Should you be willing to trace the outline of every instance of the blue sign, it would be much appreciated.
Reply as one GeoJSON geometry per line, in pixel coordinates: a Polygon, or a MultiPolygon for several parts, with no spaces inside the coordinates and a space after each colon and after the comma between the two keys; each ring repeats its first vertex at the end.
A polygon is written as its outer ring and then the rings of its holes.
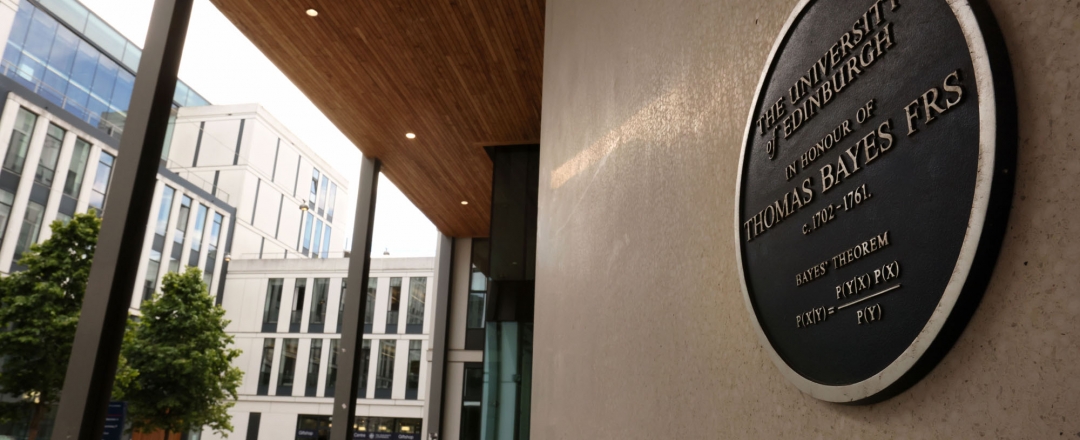
{"type": "Polygon", "coordinates": [[[109,402],[102,440],[121,440],[124,429],[126,413],[126,402],[109,402]]]}

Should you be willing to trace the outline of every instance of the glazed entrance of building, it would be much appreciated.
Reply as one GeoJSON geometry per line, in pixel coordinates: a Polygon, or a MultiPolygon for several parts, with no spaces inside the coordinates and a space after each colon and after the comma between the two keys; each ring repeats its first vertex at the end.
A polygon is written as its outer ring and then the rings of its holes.
{"type": "MultiPolygon", "coordinates": [[[[412,440],[421,438],[422,418],[368,417],[361,416],[353,418],[354,439],[412,440]]],[[[332,426],[332,417],[321,415],[298,415],[295,440],[329,440],[330,430],[332,426]]]]}

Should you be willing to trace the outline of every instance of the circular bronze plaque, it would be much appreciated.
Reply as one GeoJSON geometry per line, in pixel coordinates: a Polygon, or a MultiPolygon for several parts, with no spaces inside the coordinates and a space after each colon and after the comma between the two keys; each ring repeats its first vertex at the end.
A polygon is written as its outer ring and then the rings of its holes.
{"type": "Polygon", "coordinates": [[[866,404],[893,396],[922,378],[951,347],[976,308],[997,256],[1010,203],[1015,159],[1015,104],[1005,48],[987,7],[962,1],[930,0],[803,0],[790,16],[770,55],[748,120],[737,187],[736,220],[740,270],[747,304],[760,337],[784,375],[800,389],[822,400],[866,404]]]}

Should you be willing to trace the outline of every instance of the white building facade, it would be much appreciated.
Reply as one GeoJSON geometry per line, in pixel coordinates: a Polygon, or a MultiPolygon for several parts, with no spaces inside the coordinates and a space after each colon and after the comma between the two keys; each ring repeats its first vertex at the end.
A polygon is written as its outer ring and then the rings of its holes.
{"type": "MultiPolygon", "coordinates": [[[[202,270],[211,295],[225,308],[236,347],[243,353],[235,364],[245,372],[239,400],[232,410],[233,436],[246,435],[248,440],[322,439],[328,436],[336,375],[336,349],[340,336],[342,297],[347,281],[345,213],[350,182],[258,104],[214,106],[180,81],[174,100],[174,115],[164,146],[130,311],[138,315],[141,303],[156,293],[165,274],[193,266],[202,270]]],[[[6,42],[0,75],[0,276],[20,270],[17,258],[33,244],[50,238],[50,223],[94,210],[109,222],[107,199],[135,76],[141,51],[79,3],[65,0],[0,0],[0,35],[6,42]],[[112,35],[103,41],[91,40],[87,35],[112,35]]],[[[434,287],[433,258],[375,258],[371,266],[371,282],[366,289],[365,358],[357,417],[358,438],[417,440],[426,421],[425,399],[428,395],[434,287]]]]}
{"type": "Polygon", "coordinates": [[[231,251],[233,259],[343,258],[346,233],[338,227],[342,223],[349,182],[258,104],[183,107],[178,110],[167,153],[168,168],[191,180],[211,183],[216,190],[226,192],[237,209],[237,225],[231,251]]]}
{"type": "MultiPolygon", "coordinates": [[[[230,323],[228,330],[242,354],[234,363],[245,372],[237,405],[230,410],[235,434],[250,440],[328,439],[337,373],[336,351],[340,338],[343,293],[347,284],[348,259],[287,259],[233,260],[223,302],[230,323]]],[[[359,438],[418,440],[425,421],[425,398],[428,394],[434,288],[434,258],[373,258],[365,299],[367,306],[358,402],[355,422],[359,438]]],[[[209,429],[202,434],[204,439],[219,438],[209,429]]]]}

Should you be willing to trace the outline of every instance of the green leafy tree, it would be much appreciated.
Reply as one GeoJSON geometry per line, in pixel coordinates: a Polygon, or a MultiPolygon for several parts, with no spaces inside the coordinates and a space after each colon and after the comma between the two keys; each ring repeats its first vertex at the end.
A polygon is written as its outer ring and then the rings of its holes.
{"type": "Polygon", "coordinates": [[[214,305],[198,268],[189,268],[183,273],[169,273],[163,278],[161,295],[142,304],[142,318],[129,324],[130,334],[122,350],[128,368],[138,373],[135,378],[119,388],[118,395],[128,402],[130,419],[134,430],[146,433],[164,430],[168,439],[169,432],[183,432],[207,426],[221,435],[233,431],[227,409],[233,406],[242,377],[241,369],[232,366],[232,362],[241,352],[230,347],[234,339],[225,333],[224,309],[214,305]]]}
{"type": "Polygon", "coordinates": [[[4,359],[0,379],[0,393],[22,397],[22,402],[5,404],[9,413],[13,406],[30,407],[29,440],[36,440],[42,420],[59,399],[69,359],[100,226],[100,221],[93,212],[76,215],[66,223],[55,221],[50,225],[52,236],[40,244],[32,245],[19,261],[25,270],[0,279],[0,325],[7,329],[0,332],[0,355],[4,359]]]}

